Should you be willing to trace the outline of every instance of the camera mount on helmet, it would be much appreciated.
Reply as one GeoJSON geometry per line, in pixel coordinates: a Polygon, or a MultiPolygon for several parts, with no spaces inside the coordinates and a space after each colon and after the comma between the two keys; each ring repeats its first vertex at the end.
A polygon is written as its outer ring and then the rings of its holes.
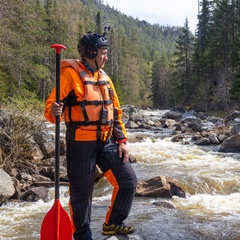
{"type": "Polygon", "coordinates": [[[105,38],[105,36],[111,29],[112,28],[108,25],[104,25],[103,35],[105,38]]]}

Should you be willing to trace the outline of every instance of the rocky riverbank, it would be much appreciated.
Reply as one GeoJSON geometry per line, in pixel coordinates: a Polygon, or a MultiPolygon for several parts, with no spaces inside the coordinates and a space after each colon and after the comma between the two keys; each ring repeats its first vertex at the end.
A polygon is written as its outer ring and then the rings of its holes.
{"type": "MultiPolygon", "coordinates": [[[[1,165],[0,174],[0,205],[7,201],[35,201],[42,199],[47,201],[48,197],[48,188],[54,186],[55,162],[54,158],[55,154],[54,125],[41,120],[41,124],[30,121],[25,116],[17,121],[12,114],[0,110],[0,161],[1,165]],[[20,121],[24,125],[31,126],[30,130],[26,132],[22,127],[17,127],[20,121]]],[[[195,144],[205,146],[214,146],[217,151],[228,152],[240,152],[240,147],[239,118],[240,113],[236,111],[231,114],[225,119],[207,115],[203,113],[197,113],[192,110],[186,112],[178,110],[165,111],[165,114],[161,115],[151,114],[152,110],[144,110],[130,106],[123,106],[123,115],[128,131],[138,131],[142,132],[142,139],[150,132],[161,137],[170,137],[172,141],[184,144],[195,144]]],[[[157,176],[156,178],[139,182],[136,196],[171,198],[174,194],[180,197],[185,197],[185,193],[176,179],[171,179],[166,176],[157,176]]],[[[63,186],[68,184],[66,169],[66,158],[65,160],[66,147],[64,135],[64,127],[62,124],[62,132],[60,142],[60,181],[63,186]]],[[[96,182],[104,176],[98,168],[96,174],[96,182]]],[[[132,155],[130,162],[138,161],[132,155]]],[[[140,137],[128,141],[141,141],[140,137]]]]}

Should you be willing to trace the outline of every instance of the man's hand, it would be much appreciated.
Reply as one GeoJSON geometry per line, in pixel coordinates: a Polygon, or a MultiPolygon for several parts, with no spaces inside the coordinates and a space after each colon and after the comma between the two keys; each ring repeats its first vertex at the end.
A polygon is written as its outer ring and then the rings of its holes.
{"type": "Polygon", "coordinates": [[[129,153],[127,147],[125,143],[119,143],[118,150],[120,159],[121,158],[122,158],[123,155],[123,163],[127,162],[129,159],[129,153]]]}
{"type": "Polygon", "coordinates": [[[54,102],[51,107],[51,114],[54,116],[60,116],[62,113],[63,105],[65,104],[61,103],[59,104],[55,102],[54,102]]]}

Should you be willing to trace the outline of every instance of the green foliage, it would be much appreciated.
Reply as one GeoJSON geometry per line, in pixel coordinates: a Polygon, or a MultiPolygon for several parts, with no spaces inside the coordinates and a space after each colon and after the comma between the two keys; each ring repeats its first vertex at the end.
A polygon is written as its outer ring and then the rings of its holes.
{"type": "Polygon", "coordinates": [[[89,31],[96,31],[101,34],[105,25],[112,27],[107,36],[110,46],[108,53],[109,60],[104,68],[114,82],[122,104],[132,104],[147,107],[169,108],[179,105],[189,104],[195,109],[213,111],[217,109],[229,110],[229,104],[233,105],[238,102],[240,51],[240,22],[240,5],[238,0],[204,0],[200,1],[200,11],[198,17],[198,24],[195,37],[189,30],[187,18],[183,27],[152,25],[145,21],[139,21],[103,4],[101,0],[11,0],[0,3],[0,63],[0,100],[15,96],[35,97],[40,100],[45,100],[55,83],[55,52],[49,47],[55,43],[61,43],[67,47],[67,51],[62,51],[62,58],[79,58],[76,46],[80,36],[89,31]]]}
{"type": "MultiPolygon", "coordinates": [[[[198,17],[199,21],[196,37],[196,43],[193,61],[194,69],[193,75],[196,76],[192,79],[198,78],[203,90],[208,91],[207,97],[205,100],[205,106],[203,110],[209,109],[209,111],[220,110],[230,111],[230,101],[231,105],[235,105],[231,102],[236,97],[235,93],[237,92],[237,85],[236,73],[239,67],[239,30],[240,25],[239,20],[240,6],[238,0],[227,1],[227,0],[218,1],[202,0],[201,3],[201,11],[198,17]]],[[[198,99],[201,99],[201,95],[202,91],[197,91],[196,94],[198,99]]],[[[199,104],[195,105],[199,107],[199,104]]]]}
{"type": "Polygon", "coordinates": [[[193,37],[189,29],[188,22],[188,18],[185,21],[184,27],[182,27],[182,34],[180,34],[179,38],[176,42],[176,50],[172,59],[172,76],[171,80],[172,82],[171,86],[174,93],[174,101],[184,106],[189,104],[192,100],[192,95],[194,91],[195,87],[193,84],[192,66],[193,44],[193,37]]]}
{"type": "Polygon", "coordinates": [[[11,79],[8,79],[8,76],[6,72],[1,71],[1,68],[0,71],[0,102],[4,100],[7,96],[8,89],[6,88],[8,88],[8,84],[6,83],[11,79]]]}
{"type": "Polygon", "coordinates": [[[43,115],[44,103],[38,99],[34,93],[28,93],[30,94],[26,97],[21,97],[20,95],[16,95],[12,97],[8,97],[1,101],[0,108],[3,110],[7,110],[7,112],[12,113],[16,112],[17,113],[20,115],[22,114],[24,115],[28,115],[28,113],[31,113],[32,120],[40,117],[43,115]]]}
{"type": "Polygon", "coordinates": [[[122,103],[139,105],[144,104],[152,105],[149,97],[151,94],[151,77],[149,74],[149,63],[153,61],[153,57],[152,53],[160,55],[166,54],[169,59],[172,54],[174,49],[175,40],[178,38],[178,29],[173,27],[165,27],[157,25],[152,26],[145,21],[140,21],[124,15],[108,6],[104,6],[101,1],[90,0],[86,1],[72,0],[10,0],[6,3],[1,2],[0,36],[1,40],[0,59],[2,64],[0,74],[1,98],[8,96],[13,96],[17,94],[21,96],[25,95],[28,97],[32,93],[40,99],[45,99],[54,85],[55,73],[55,53],[49,47],[54,43],[60,43],[66,46],[67,50],[62,53],[62,58],[79,58],[76,48],[79,37],[87,31],[96,31],[102,34],[104,25],[110,25],[111,29],[107,36],[111,46],[109,50],[109,60],[105,69],[116,83],[116,87],[122,103]]]}
{"type": "Polygon", "coordinates": [[[233,80],[233,84],[231,88],[231,100],[233,100],[239,102],[240,100],[240,70],[238,70],[234,81],[233,80]]]}
{"type": "MultiPolygon", "coordinates": [[[[24,165],[30,154],[34,149],[30,143],[35,134],[37,134],[43,127],[44,120],[43,117],[43,103],[39,101],[36,97],[32,96],[28,98],[22,98],[17,96],[12,98],[7,98],[3,101],[1,101],[0,110],[1,108],[1,120],[0,118],[1,126],[0,140],[1,146],[1,152],[0,167],[7,171],[11,170],[14,166],[22,161],[24,165]]],[[[30,169],[28,170],[33,171],[33,170],[30,169]]]]}
{"type": "Polygon", "coordinates": [[[169,67],[169,63],[166,55],[163,55],[161,59],[160,60],[158,55],[156,55],[153,63],[152,72],[152,83],[151,87],[153,106],[156,108],[162,108],[162,106],[169,107],[168,103],[169,99],[168,95],[169,93],[169,83],[170,85],[169,77],[170,71],[169,67]]]}

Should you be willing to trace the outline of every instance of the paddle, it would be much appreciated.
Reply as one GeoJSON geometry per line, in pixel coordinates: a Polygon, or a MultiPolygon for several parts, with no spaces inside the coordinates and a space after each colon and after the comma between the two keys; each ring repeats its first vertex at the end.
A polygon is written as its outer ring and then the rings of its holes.
{"type": "MultiPolygon", "coordinates": [[[[55,162],[55,201],[52,207],[46,215],[42,223],[40,236],[41,236],[40,240],[72,240],[72,226],[71,221],[68,214],[65,210],[61,205],[59,198],[59,170],[60,148],[60,116],[56,116],[55,143],[55,155],[56,153],[55,162]]],[[[61,49],[66,49],[66,47],[60,44],[54,44],[50,47],[56,49],[56,101],[59,105],[60,101],[60,67],[61,49]]]]}

